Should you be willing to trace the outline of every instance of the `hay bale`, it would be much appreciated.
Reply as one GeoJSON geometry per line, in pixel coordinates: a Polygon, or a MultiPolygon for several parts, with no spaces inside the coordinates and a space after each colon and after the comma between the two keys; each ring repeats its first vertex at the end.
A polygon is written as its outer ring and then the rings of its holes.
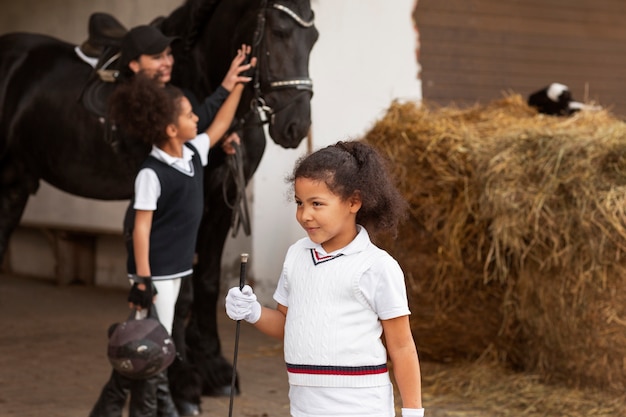
{"type": "Polygon", "coordinates": [[[626,125],[606,111],[580,113],[568,119],[536,114],[518,94],[488,104],[465,109],[394,103],[364,138],[391,158],[402,191],[411,206],[411,218],[396,241],[382,238],[381,243],[398,259],[409,276],[411,305],[415,317],[412,324],[419,350],[429,359],[448,360],[475,358],[488,351],[497,361],[540,374],[547,380],[560,380],[579,385],[591,384],[619,390],[626,388],[626,257],[626,125]]]}

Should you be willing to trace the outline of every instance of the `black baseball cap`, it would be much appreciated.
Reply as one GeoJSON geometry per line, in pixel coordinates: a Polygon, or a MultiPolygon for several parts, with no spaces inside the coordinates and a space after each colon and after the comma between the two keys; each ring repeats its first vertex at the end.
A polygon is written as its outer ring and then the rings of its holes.
{"type": "Polygon", "coordinates": [[[179,37],[170,37],[166,36],[156,27],[148,25],[140,25],[132,29],[123,37],[121,47],[121,56],[120,60],[123,66],[127,66],[130,61],[136,59],[141,55],[153,55],[161,52],[174,41],[179,37]]]}

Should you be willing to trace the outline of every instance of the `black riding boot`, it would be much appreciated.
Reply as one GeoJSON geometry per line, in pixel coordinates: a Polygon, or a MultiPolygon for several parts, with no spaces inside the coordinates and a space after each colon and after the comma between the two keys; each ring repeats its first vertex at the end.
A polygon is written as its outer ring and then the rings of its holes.
{"type": "Polygon", "coordinates": [[[133,380],[131,384],[131,388],[129,408],[129,417],[157,417],[157,387],[159,380],[158,375],[147,379],[133,380]]]}
{"type": "Polygon", "coordinates": [[[132,381],[125,377],[115,371],[113,371],[109,380],[103,388],[100,396],[90,414],[89,417],[122,417],[122,411],[131,387],[132,381]]]}
{"type": "Polygon", "coordinates": [[[113,371],[89,417],[122,417],[122,412],[130,392],[129,417],[179,417],[178,413],[170,394],[168,382],[165,371],[153,377],[143,380],[133,380],[125,377],[115,371],[113,371]]]}
{"type": "Polygon", "coordinates": [[[200,376],[190,364],[177,357],[168,370],[168,378],[170,382],[172,397],[180,416],[198,416],[201,412],[200,408],[201,396],[201,386],[202,382],[200,376]]]}
{"type": "Polygon", "coordinates": [[[201,390],[201,386],[202,382],[200,376],[195,371],[187,359],[186,344],[186,325],[191,313],[191,308],[193,301],[193,288],[192,275],[182,278],[180,291],[177,300],[175,308],[175,313],[173,322],[172,335],[177,351],[177,357],[168,369],[168,378],[170,382],[171,395],[180,416],[196,416],[200,414],[201,390]]]}
{"type": "Polygon", "coordinates": [[[173,400],[170,392],[169,383],[167,376],[167,370],[154,377],[156,381],[157,413],[157,417],[179,417],[179,414],[173,400]]]}

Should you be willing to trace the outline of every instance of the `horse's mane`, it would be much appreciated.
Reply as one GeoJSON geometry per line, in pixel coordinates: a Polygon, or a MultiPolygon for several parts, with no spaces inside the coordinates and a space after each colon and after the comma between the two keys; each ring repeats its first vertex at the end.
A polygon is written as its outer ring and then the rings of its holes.
{"type": "Polygon", "coordinates": [[[167,17],[162,19],[159,24],[161,30],[168,36],[179,36],[183,42],[183,51],[189,51],[196,42],[205,25],[209,20],[221,0],[187,0],[184,4],[176,9],[167,17]]]}
{"type": "Polygon", "coordinates": [[[191,52],[219,4],[221,0],[187,0],[184,4],[176,9],[168,16],[156,20],[152,23],[157,25],[165,35],[178,37],[180,41],[174,46],[177,64],[174,69],[173,78],[177,80],[177,86],[191,89],[196,94],[203,90],[213,91],[212,87],[208,84],[204,74],[199,76],[194,70],[193,59],[191,52]]]}

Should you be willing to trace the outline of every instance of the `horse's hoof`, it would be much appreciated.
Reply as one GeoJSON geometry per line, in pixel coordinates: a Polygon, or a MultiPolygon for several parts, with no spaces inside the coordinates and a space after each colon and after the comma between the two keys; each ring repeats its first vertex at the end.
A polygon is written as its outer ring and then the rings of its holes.
{"type": "Polygon", "coordinates": [[[201,414],[200,405],[185,401],[180,400],[176,402],[176,407],[180,416],[197,416],[201,414]]]}

